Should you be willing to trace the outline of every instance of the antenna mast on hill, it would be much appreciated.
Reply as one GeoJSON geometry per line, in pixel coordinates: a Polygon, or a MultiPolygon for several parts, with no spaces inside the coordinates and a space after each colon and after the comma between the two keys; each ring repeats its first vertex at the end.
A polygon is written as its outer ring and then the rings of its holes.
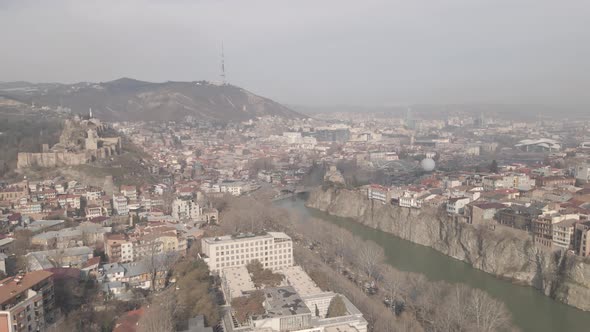
{"type": "Polygon", "coordinates": [[[224,46],[222,41],[221,59],[221,74],[222,84],[225,85],[227,84],[226,79],[225,67],[224,50],[224,46]]]}

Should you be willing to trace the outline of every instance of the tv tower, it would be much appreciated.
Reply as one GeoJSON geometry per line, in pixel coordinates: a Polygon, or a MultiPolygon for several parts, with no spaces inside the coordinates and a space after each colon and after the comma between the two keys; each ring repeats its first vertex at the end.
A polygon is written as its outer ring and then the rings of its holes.
{"type": "Polygon", "coordinates": [[[222,41],[221,59],[221,74],[222,84],[225,85],[227,84],[226,79],[225,67],[224,50],[224,46],[222,41]]]}

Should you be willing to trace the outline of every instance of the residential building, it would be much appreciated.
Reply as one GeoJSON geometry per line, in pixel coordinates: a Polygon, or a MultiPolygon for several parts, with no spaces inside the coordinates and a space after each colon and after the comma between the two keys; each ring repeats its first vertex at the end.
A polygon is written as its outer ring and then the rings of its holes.
{"type": "Polygon", "coordinates": [[[565,219],[552,225],[552,233],[553,231],[552,240],[552,244],[553,248],[557,248],[565,250],[568,250],[573,247],[574,243],[574,232],[575,224],[579,222],[579,219],[565,219]]]}
{"type": "Polygon", "coordinates": [[[54,304],[55,302],[53,284],[53,274],[48,271],[34,271],[28,273],[10,277],[0,281],[0,331],[13,332],[45,331],[48,325],[54,321],[54,304]]]}
{"type": "Polygon", "coordinates": [[[122,195],[113,195],[113,209],[117,215],[128,215],[129,213],[128,201],[126,197],[122,195]]]}
{"type": "Polygon", "coordinates": [[[463,214],[464,209],[467,204],[469,204],[470,200],[468,197],[459,197],[455,198],[452,198],[448,200],[446,208],[447,213],[452,214],[463,214]]]}
{"type": "Polygon", "coordinates": [[[137,189],[135,186],[122,185],[120,189],[120,193],[125,197],[130,200],[137,200],[138,196],[137,189]]]}
{"type": "MultiPolygon", "coordinates": [[[[101,280],[103,283],[120,282],[132,288],[150,289],[152,286],[152,272],[150,269],[150,264],[146,261],[138,261],[140,262],[117,263],[113,263],[102,265],[102,276],[101,280]]],[[[157,270],[154,288],[156,289],[160,289],[164,287],[166,279],[167,268],[164,263],[155,267],[157,270]]]]}
{"type": "Polygon", "coordinates": [[[133,244],[127,239],[125,235],[121,234],[111,234],[106,236],[105,245],[105,254],[107,255],[109,262],[129,262],[133,261],[134,254],[133,251],[133,244]]]}
{"type": "Polygon", "coordinates": [[[536,179],[536,185],[539,187],[554,187],[567,186],[571,186],[575,185],[576,180],[575,178],[571,178],[560,176],[544,176],[536,179]]]}
{"type": "Polygon", "coordinates": [[[380,201],[384,203],[387,203],[390,198],[389,195],[390,188],[375,184],[371,184],[373,185],[370,185],[367,192],[368,196],[369,199],[374,200],[380,201]]]}
{"type": "Polygon", "coordinates": [[[588,164],[580,164],[582,165],[577,165],[574,169],[574,175],[576,179],[577,180],[583,183],[587,183],[590,182],[590,165],[588,164]]]}
{"type": "Polygon", "coordinates": [[[551,210],[545,212],[532,222],[532,228],[534,243],[540,247],[549,248],[554,248],[554,247],[563,249],[566,243],[570,243],[573,236],[573,229],[570,230],[570,222],[564,223],[556,227],[554,233],[554,225],[567,220],[579,220],[580,218],[579,214],[562,214],[556,211],[551,210]],[[554,235],[558,236],[554,244],[553,237],[554,235]]]}
{"type": "Polygon", "coordinates": [[[574,235],[574,250],[576,254],[581,256],[586,257],[590,255],[590,221],[579,222],[579,223],[575,224],[574,235]]]}
{"type": "Polygon", "coordinates": [[[505,205],[499,203],[491,202],[481,202],[477,201],[466,205],[465,208],[465,215],[468,217],[467,222],[471,224],[478,225],[488,224],[494,220],[494,218],[498,211],[505,208],[505,205]]]}
{"type": "Polygon", "coordinates": [[[542,211],[540,209],[532,207],[528,207],[517,205],[512,205],[511,207],[505,208],[498,211],[495,217],[496,221],[501,224],[511,227],[525,230],[530,231],[532,222],[540,215],[542,211]]]}

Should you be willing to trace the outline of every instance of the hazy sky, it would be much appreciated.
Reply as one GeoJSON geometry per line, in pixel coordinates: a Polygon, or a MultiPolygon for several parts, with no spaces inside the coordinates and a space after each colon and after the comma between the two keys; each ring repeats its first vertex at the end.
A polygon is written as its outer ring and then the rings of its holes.
{"type": "Polygon", "coordinates": [[[590,0],[579,0],[263,0],[0,0],[0,81],[25,80],[37,82],[107,81],[125,76],[150,81],[185,80],[219,80],[221,41],[225,44],[227,78],[232,83],[284,103],[314,105],[344,104],[367,105],[384,105],[414,103],[453,103],[476,102],[523,103],[590,103],[590,0]]]}

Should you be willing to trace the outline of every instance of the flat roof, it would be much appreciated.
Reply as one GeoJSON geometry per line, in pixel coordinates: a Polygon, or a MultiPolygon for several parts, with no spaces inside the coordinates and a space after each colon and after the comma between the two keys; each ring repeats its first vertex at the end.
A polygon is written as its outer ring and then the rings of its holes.
{"type": "Polygon", "coordinates": [[[30,272],[21,277],[17,276],[4,279],[0,281],[0,304],[3,304],[8,301],[20,294],[26,291],[35,285],[51,277],[54,274],[48,271],[41,270],[37,271],[30,272]]]}
{"type": "Polygon", "coordinates": [[[252,291],[256,289],[247,269],[245,266],[226,268],[222,270],[222,275],[224,282],[224,288],[230,292],[229,296],[231,299],[242,296],[244,292],[252,291]]]}
{"type": "Polygon", "coordinates": [[[325,327],[324,331],[327,332],[358,332],[358,331],[355,327],[345,324],[342,325],[325,327]]]}
{"type": "Polygon", "coordinates": [[[311,312],[301,297],[297,293],[293,287],[289,286],[283,287],[269,288],[263,289],[265,297],[264,306],[266,310],[265,314],[258,316],[263,319],[268,318],[306,314],[311,314],[311,312]]]}
{"type": "Polygon", "coordinates": [[[301,297],[305,297],[322,293],[322,291],[316,284],[300,266],[284,267],[278,272],[284,275],[288,284],[288,285],[292,286],[295,290],[301,297]]]}
{"type": "Polygon", "coordinates": [[[249,241],[259,239],[268,239],[275,238],[288,239],[292,239],[284,233],[280,232],[267,232],[269,233],[256,235],[251,233],[232,235],[226,235],[222,236],[214,237],[203,238],[202,240],[210,244],[232,243],[234,242],[249,241]]]}

